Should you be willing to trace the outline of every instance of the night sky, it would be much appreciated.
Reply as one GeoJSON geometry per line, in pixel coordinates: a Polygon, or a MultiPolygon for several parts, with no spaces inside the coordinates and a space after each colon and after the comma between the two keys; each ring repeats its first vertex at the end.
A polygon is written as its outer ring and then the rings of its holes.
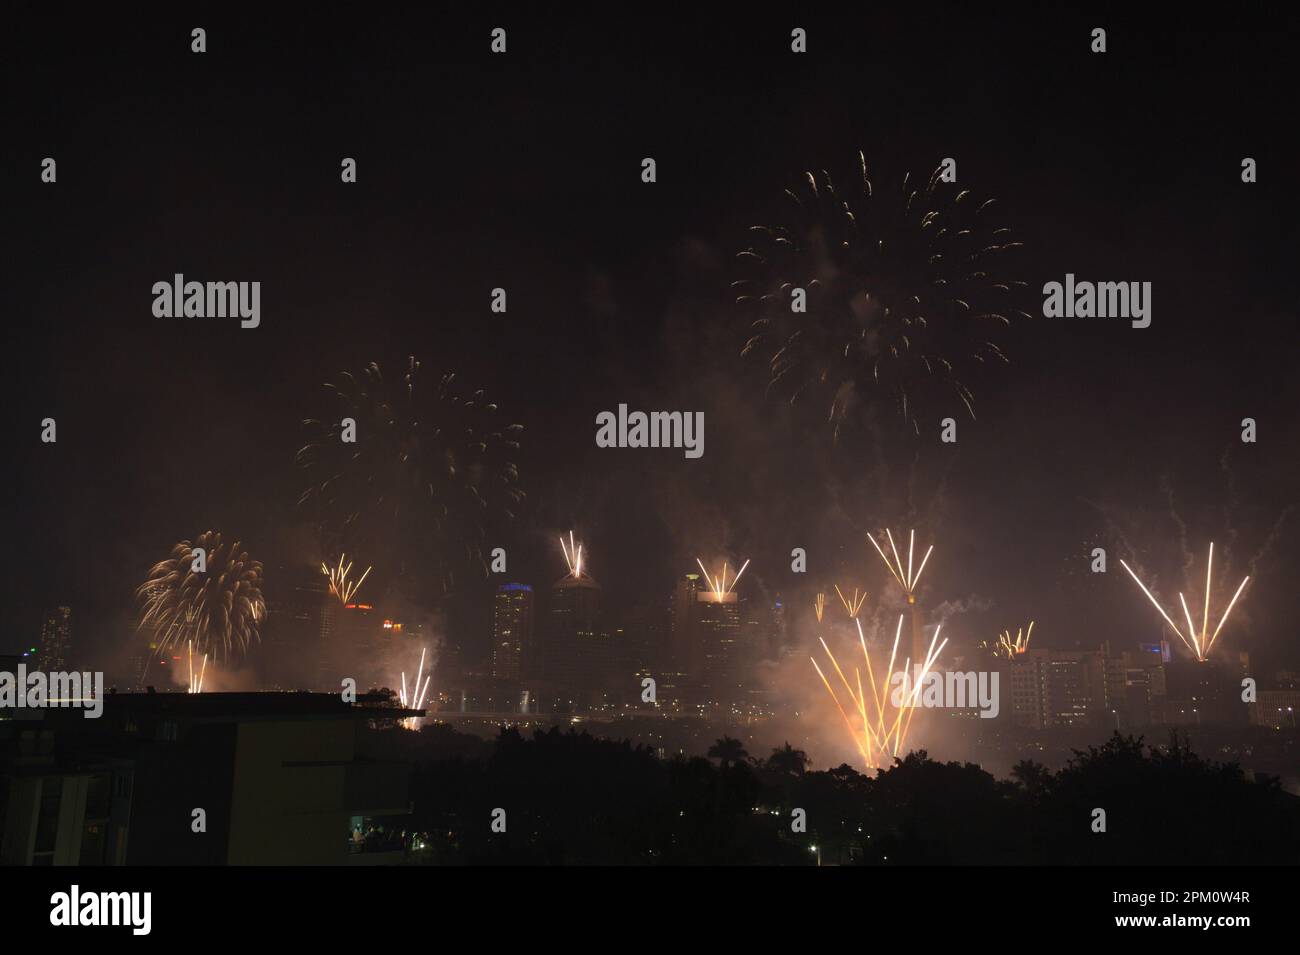
{"type": "MultiPolygon", "coordinates": [[[[802,602],[833,578],[881,590],[887,578],[863,534],[915,524],[938,544],[928,572],[931,602],[968,601],[979,608],[951,624],[974,639],[1036,619],[1035,639],[1060,648],[1155,639],[1156,615],[1117,564],[1138,563],[1174,601],[1181,582],[1180,518],[1200,576],[1210,539],[1223,585],[1255,574],[1222,644],[1279,665],[1296,663],[1300,513],[1277,523],[1298,496],[1294,172],[1297,141],[1286,104],[1295,88],[1285,33],[1227,34],[1049,16],[989,20],[855,13],[758,17],[739,6],[712,19],[645,8],[584,18],[493,13],[469,20],[269,13],[110,17],[20,15],[4,39],[5,432],[11,478],[4,522],[7,593],[0,653],[33,644],[44,606],[71,604],[77,644],[107,651],[131,634],[132,590],[175,541],[218,527],[267,562],[267,599],[276,596],[271,567],[317,559],[296,512],[301,419],[329,410],[322,382],[372,360],[394,367],[409,354],[490,394],[525,431],[519,463],[528,499],[508,539],[510,577],[545,586],[564,572],[555,535],[576,527],[611,606],[662,598],[695,558],[751,558],[751,590],[802,602]],[[1011,362],[974,382],[976,422],[958,416],[957,446],[940,445],[937,421],[917,438],[887,412],[833,446],[824,419],[764,396],[764,371],[740,360],[748,324],[733,302],[734,255],[805,168],[851,176],[859,149],[882,167],[926,174],[946,155],[957,158],[960,185],[998,203],[1025,248],[1026,312],[1002,341],[1011,362]],[[195,280],[262,282],[262,327],[245,331],[236,320],[155,319],[150,286],[179,272],[195,280]],[[596,449],[594,416],[623,402],[637,410],[703,410],[706,452],[596,449]],[[1153,282],[1152,327],[1111,319],[1042,319],[1041,286],[1070,272],[1084,280],[1153,282]],[[1110,574],[1088,573],[1090,547],[1108,547],[1110,574]],[[789,573],[793,546],[809,549],[808,580],[789,573]],[[1091,27],[1108,27],[1109,53],[1089,53],[1091,27]],[[508,54],[489,53],[491,27],[508,29],[508,54]],[[789,52],[791,27],[808,29],[809,53],[789,52]],[[342,157],[358,159],[358,183],[339,182],[342,157]],[[40,420],[57,418],[58,444],[40,443],[40,420]],[[207,29],[208,53],[190,53],[191,27],[207,29]],[[489,311],[490,289],[507,288],[508,313],[489,311]],[[42,157],[58,159],[58,183],[40,182],[42,157]],[[1241,418],[1257,419],[1258,443],[1240,442],[1241,418]],[[1244,156],[1258,160],[1259,182],[1241,183],[1244,156]],[[658,161],[658,182],[641,183],[644,156],[658,161]]],[[[488,583],[473,583],[448,603],[483,607],[488,583]]],[[[473,651],[482,634],[453,633],[473,651]]]]}

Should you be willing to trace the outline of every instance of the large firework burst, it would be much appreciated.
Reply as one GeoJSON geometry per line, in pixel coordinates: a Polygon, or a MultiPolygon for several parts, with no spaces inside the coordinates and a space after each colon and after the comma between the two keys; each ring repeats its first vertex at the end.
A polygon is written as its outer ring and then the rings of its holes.
{"type": "Polygon", "coordinates": [[[335,416],[303,422],[309,438],[296,457],[310,478],[300,503],[310,509],[322,532],[324,550],[333,553],[356,548],[378,557],[394,575],[414,574],[449,587],[459,566],[485,566],[484,549],[487,527],[495,520],[509,520],[522,495],[516,466],[511,460],[522,426],[499,422],[498,408],[479,391],[464,396],[457,391],[452,373],[428,382],[420,373],[420,363],[412,356],[399,380],[390,380],[373,361],[358,374],[344,373],[327,386],[335,400],[335,416]],[[355,441],[344,442],[346,418],[355,421],[355,441]]]}
{"type": "Polygon", "coordinates": [[[193,650],[222,659],[247,652],[250,643],[258,637],[259,626],[266,613],[262,592],[262,563],[251,559],[238,541],[224,547],[220,533],[207,531],[192,541],[181,541],[173,547],[168,557],[151,568],[147,579],[136,591],[143,605],[140,627],[155,631],[158,652],[191,644],[193,650]],[[204,566],[196,563],[196,547],[204,551],[204,566]]]}
{"type": "Polygon", "coordinates": [[[742,352],[767,360],[769,391],[788,393],[791,404],[815,392],[830,403],[828,416],[837,438],[854,405],[875,393],[887,396],[907,423],[917,431],[918,404],[927,392],[958,403],[973,417],[974,396],[965,382],[974,366],[1008,361],[994,338],[1014,315],[1028,316],[1012,306],[1026,283],[1004,276],[1003,257],[1020,246],[1007,229],[996,225],[993,204],[942,180],[940,167],[923,183],[905,174],[900,189],[874,188],[863,153],[859,153],[860,169],[849,190],[839,193],[826,172],[807,172],[801,185],[786,191],[790,215],[787,223],[752,227],[750,246],[737,255],[745,274],[734,284],[738,303],[752,315],[751,334],[742,352]],[[793,309],[795,289],[804,290],[806,312],[793,309]]]}

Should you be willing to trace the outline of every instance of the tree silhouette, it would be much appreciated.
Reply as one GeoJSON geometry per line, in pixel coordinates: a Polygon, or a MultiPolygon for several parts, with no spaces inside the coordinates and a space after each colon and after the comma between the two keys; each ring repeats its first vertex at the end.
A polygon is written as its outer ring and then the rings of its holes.
{"type": "Polygon", "coordinates": [[[1282,790],[1276,779],[1250,778],[1235,764],[1217,764],[1198,757],[1182,738],[1148,749],[1141,740],[1114,734],[1107,743],[1080,752],[1055,774],[1031,760],[1018,763],[1008,780],[999,780],[975,764],[932,761],[925,752],[912,752],[872,777],[847,766],[810,772],[804,754],[787,743],[755,769],[740,742],[724,735],[702,756],[659,759],[652,747],[594,737],[568,728],[525,733],[509,728],[489,742],[440,725],[415,733],[400,729],[368,729],[365,750],[370,757],[411,764],[412,815],[390,821],[408,849],[408,861],[448,864],[706,865],[815,864],[814,843],[824,862],[856,864],[1293,864],[1300,859],[1300,800],[1282,790]],[[491,807],[506,808],[508,831],[493,833],[486,821],[491,807]],[[794,808],[806,810],[807,833],[793,833],[789,823],[794,808]],[[1107,832],[1092,831],[1093,809],[1107,810],[1107,832]]]}
{"type": "Polygon", "coordinates": [[[788,741],[781,747],[775,748],[766,762],[766,767],[771,771],[783,775],[803,775],[810,761],[807,755],[804,751],[792,748],[788,741]]]}
{"type": "Polygon", "coordinates": [[[735,762],[747,759],[749,754],[740,741],[725,735],[713,744],[707,752],[707,757],[718,759],[724,769],[735,762]]]}

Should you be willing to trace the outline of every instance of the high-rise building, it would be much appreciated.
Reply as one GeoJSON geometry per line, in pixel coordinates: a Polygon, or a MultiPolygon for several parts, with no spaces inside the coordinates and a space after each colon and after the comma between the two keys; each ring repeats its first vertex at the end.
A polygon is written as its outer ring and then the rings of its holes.
{"type": "Polygon", "coordinates": [[[71,608],[64,606],[59,606],[48,612],[43,619],[37,661],[37,668],[43,671],[63,671],[67,663],[71,645],[71,608]]]}
{"type": "Polygon", "coordinates": [[[742,696],[742,662],[743,652],[741,602],[738,594],[733,591],[721,594],[704,588],[695,594],[697,615],[695,627],[703,660],[701,685],[705,691],[704,699],[708,702],[727,706],[740,700],[742,696]]]}
{"type": "Polygon", "coordinates": [[[593,694],[598,690],[608,662],[608,642],[600,627],[600,587],[590,576],[569,574],[554,584],[551,591],[543,665],[545,679],[555,699],[581,705],[591,702],[593,694]]]}
{"type": "Polygon", "coordinates": [[[1105,674],[1102,651],[1073,651],[1046,649],[1030,649],[1019,655],[1010,664],[1010,683],[1012,702],[1012,719],[1016,725],[1033,729],[1078,725],[1101,720],[1105,714],[1106,699],[1105,674]]]}
{"type": "Polygon", "coordinates": [[[682,677],[678,682],[701,682],[703,655],[698,632],[697,596],[706,586],[700,574],[689,573],[678,578],[674,587],[670,613],[670,658],[672,671],[682,677]]]}
{"type": "Polygon", "coordinates": [[[383,616],[372,603],[352,603],[341,605],[334,601],[332,608],[332,620],[329,641],[333,646],[332,664],[336,672],[326,685],[337,686],[343,677],[351,676],[361,683],[373,685],[386,678],[379,651],[388,644],[384,639],[383,616]]]}
{"type": "Polygon", "coordinates": [[[525,584],[512,583],[499,586],[494,596],[493,619],[492,675],[495,681],[520,682],[525,671],[525,660],[531,664],[534,606],[534,595],[531,587],[525,584]]]}
{"type": "Polygon", "coordinates": [[[1108,642],[1103,648],[1105,707],[1116,729],[1124,730],[1151,725],[1153,720],[1155,700],[1165,695],[1164,672],[1161,664],[1162,654],[1160,645],[1145,645],[1137,650],[1126,650],[1114,654],[1108,642]]]}
{"type": "Polygon", "coordinates": [[[672,666],[666,641],[670,610],[666,603],[642,603],[635,606],[629,615],[620,640],[616,641],[616,650],[621,671],[636,676],[637,695],[639,695],[640,679],[647,676],[656,678],[672,666]]]}
{"type": "Polygon", "coordinates": [[[1184,659],[1172,661],[1164,666],[1166,688],[1165,697],[1158,709],[1155,721],[1167,725],[1244,724],[1250,716],[1247,705],[1241,698],[1241,678],[1250,674],[1249,659],[1245,652],[1235,656],[1203,661],[1184,659]]]}
{"type": "Polygon", "coordinates": [[[332,654],[326,653],[336,600],[329,592],[328,583],[316,567],[278,567],[272,579],[276,584],[267,591],[267,616],[260,630],[260,646],[255,658],[264,685],[296,690],[333,686],[333,671],[322,672],[321,663],[323,658],[332,663],[332,654]]]}

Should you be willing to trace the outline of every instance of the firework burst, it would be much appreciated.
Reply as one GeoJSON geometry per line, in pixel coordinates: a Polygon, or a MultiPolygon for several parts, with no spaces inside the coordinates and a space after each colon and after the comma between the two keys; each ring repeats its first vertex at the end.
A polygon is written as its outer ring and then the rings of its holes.
{"type": "Polygon", "coordinates": [[[705,568],[701,560],[697,557],[697,563],[716,602],[724,602],[727,595],[731,593],[748,565],[749,560],[745,560],[736,575],[728,581],[729,564],[725,560],[720,573],[712,577],[705,568]]]}
{"type": "Polygon", "coordinates": [[[852,596],[848,596],[835,584],[834,588],[845,609],[848,616],[853,619],[857,619],[859,613],[866,599],[867,595],[865,591],[859,593],[858,588],[854,588],[852,596]]]}
{"type": "Polygon", "coordinates": [[[569,575],[579,579],[582,575],[583,547],[582,543],[575,543],[573,531],[570,531],[567,547],[563,536],[560,541],[565,561],[569,571],[569,575]]]}
{"type": "Polygon", "coordinates": [[[353,562],[346,559],[346,555],[340,555],[339,561],[335,567],[330,567],[322,561],[321,568],[322,572],[329,580],[330,592],[345,606],[354,602],[357,594],[372,568],[368,566],[358,579],[354,580],[351,577],[353,562]]]}
{"type": "Polygon", "coordinates": [[[839,193],[826,172],[806,172],[800,185],[785,191],[789,212],[786,223],[751,227],[751,245],[736,256],[745,275],[733,283],[739,305],[751,315],[751,334],[742,351],[767,361],[769,392],[787,393],[791,404],[814,392],[829,403],[828,417],[837,438],[855,403],[873,393],[887,395],[905,422],[916,432],[920,396],[935,389],[945,399],[957,399],[972,418],[974,396],[965,382],[974,368],[1008,360],[994,339],[1014,316],[1029,316],[1013,306],[1026,283],[1004,276],[1003,261],[1021,244],[996,222],[993,200],[976,200],[971,192],[943,182],[940,167],[923,183],[905,174],[899,189],[874,187],[864,154],[859,153],[859,170],[847,192],[839,193]],[[794,310],[796,289],[805,293],[804,311],[794,310]]]}
{"type": "Polygon", "coordinates": [[[397,579],[416,567],[425,580],[430,567],[445,590],[453,585],[457,568],[474,565],[486,572],[484,549],[488,526],[508,522],[523,494],[518,485],[518,470],[510,458],[518,448],[519,425],[500,423],[497,406],[487,400],[481,390],[465,396],[457,390],[453,374],[428,382],[417,359],[410,358],[399,380],[391,382],[373,362],[359,374],[344,373],[327,386],[335,400],[336,418],[304,421],[309,438],[296,457],[310,479],[300,501],[318,523],[327,552],[341,552],[360,543],[366,552],[389,555],[397,579]]]}
{"type": "Polygon", "coordinates": [[[889,765],[905,748],[913,716],[921,690],[947,640],[939,641],[939,627],[935,632],[923,663],[916,664],[908,657],[900,669],[895,670],[904,618],[900,615],[888,663],[882,671],[873,665],[860,622],[857,626],[863,665],[853,667],[854,680],[850,680],[824,639],[818,638],[849,702],[847,709],[815,657],[810,659],[842,719],[846,729],[867,766],[877,768],[889,765]],[[867,679],[863,683],[863,669],[867,679]]]}
{"type": "MultiPolygon", "coordinates": [[[[402,707],[417,710],[423,708],[424,703],[431,679],[432,671],[426,677],[424,670],[427,648],[422,648],[419,666],[413,683],[408,694],[407,680],[405,670],[401,675],[401,686],[399,700],[402,707]]],[[[416,729],[420,717],[409,717],[401,722],[404,727],[410,729],[416,729]]]]}
{"type": "Polygon", "coordinates": [[[193,653],[193,641],[189,639],[187,643],[189,671],[189,684],[187,692],[191,694],[202,693],[208,657],[207,653],[203,654],[197,681],[195,677],[193,653]]]}
{"type": "Polygon", "coordinates": [[[868,539],[901,587],[910,604],[915,602],[915,592],[928,559],[933,550],[933,544],[927,549],[919,564],[914,567],[915,541],[915,529],[910,532],[907,554],[907,563],[905,567],[900,557],[892,537],[892,533],[887,527],[886,536],[892,557],[892,561],[872,535],[868,535],[868,539]]]}
{"type": "Polygon", "coordinates": [[[1151,592],[1122,559],[1121,564],[1138,585],[1163,618],[1200,662],[1205,662],[1230,613],[1250,577],[1243,578],[1213,632],[1209,628],[1214,545],[1211,541],[1207,562],[1206,585],[1201,627],[1196,626],[1183,593],[1179,592],[1179,598],[1185,617],[1187,626],[1186,633],[1172,620],[1151,592]]]}
{"type": "Polygon", "coordinates": [[[209,530],[195,540],[176,543],[168,557],[151,568],[147,579],[136,591],[144,607],[139,627],[155,631],[157,652],[190,644],[194,651],[224,659],[247,652],[266,613],[262,592],[262,565],[242,550],[239,541],[223,547],[221,534],[209,530]],[[204,564],[200,566],[195,549],[204,551],[204,564]]]}
{"type": "Polygon", "coordinates": [[[1011,660],[1028,651],[1034,623],[1032,620],[1028,626],[1027,630],[1019,627],[1013,639],[1008,629],[1000,634],[994,648],[995,655],[1011,660]]]}

